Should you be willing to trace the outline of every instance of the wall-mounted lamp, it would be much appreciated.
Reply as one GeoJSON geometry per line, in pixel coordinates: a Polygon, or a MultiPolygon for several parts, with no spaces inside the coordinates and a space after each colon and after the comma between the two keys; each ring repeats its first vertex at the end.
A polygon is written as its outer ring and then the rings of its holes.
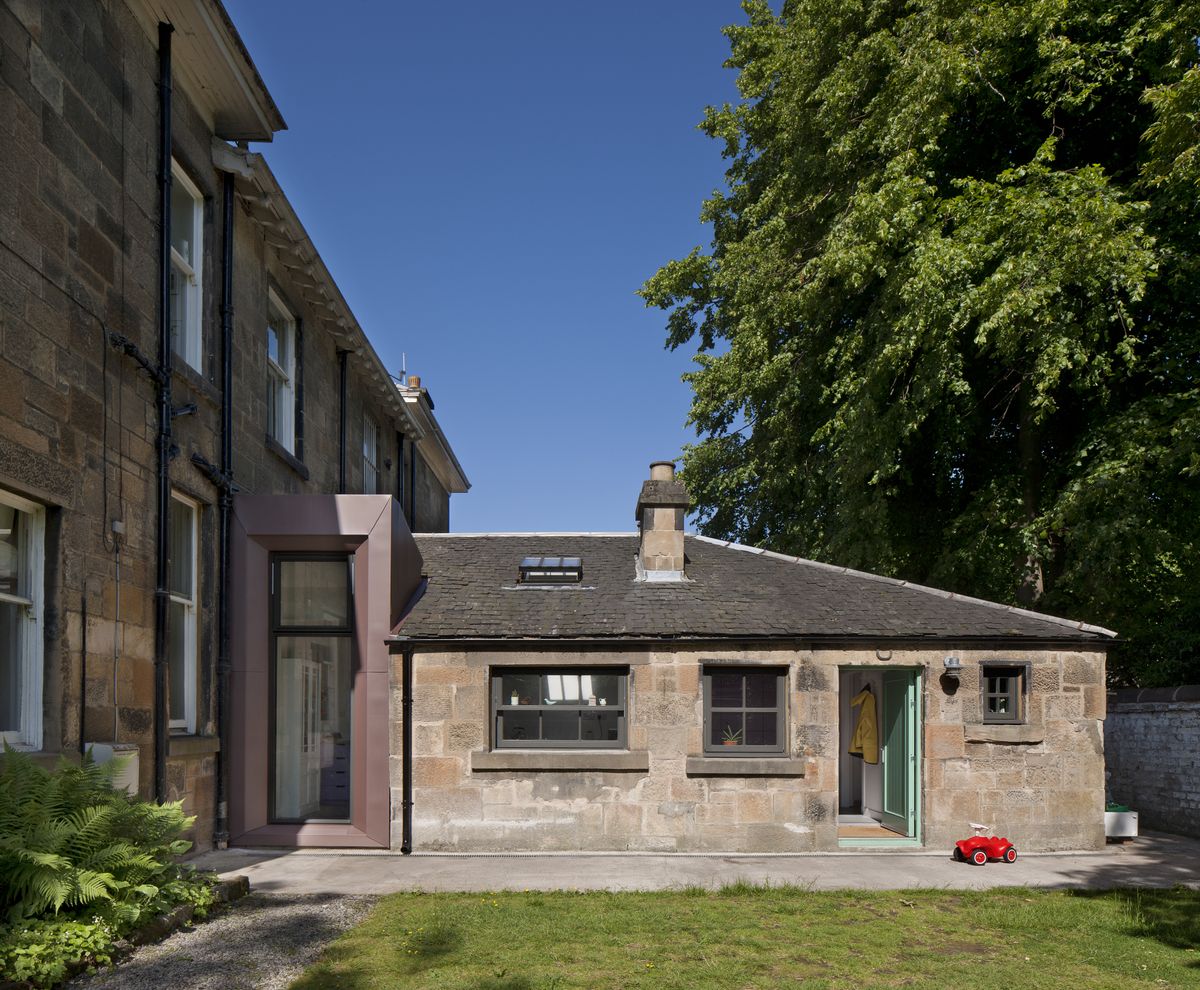
{"type": "Polygon", "coordinates": [[[959,680],[962,669],[962,664],[960,659],[955,656],[949,656],[944,659],[945,676],[950,679],[955,681],[959,680]]]}

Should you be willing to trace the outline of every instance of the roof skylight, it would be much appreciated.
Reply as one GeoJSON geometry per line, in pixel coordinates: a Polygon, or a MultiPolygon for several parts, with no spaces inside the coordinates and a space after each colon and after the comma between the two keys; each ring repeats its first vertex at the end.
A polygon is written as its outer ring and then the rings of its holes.
{"type": "Polygon", "coordinates": [[[527,584],[557,584],[578,583],[582,581],[582,561],[580,557],[539,556],[530,556],[522,559],[519,568],[519,582],[527,584]]]}

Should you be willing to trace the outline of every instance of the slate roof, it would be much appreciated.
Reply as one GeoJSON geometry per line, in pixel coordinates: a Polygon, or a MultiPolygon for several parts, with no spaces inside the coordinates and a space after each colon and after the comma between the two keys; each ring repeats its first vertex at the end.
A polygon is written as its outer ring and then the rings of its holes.
{"type": "Polygon", "coordinates": [[[635,581],[637,534],[431,534],[415,536],[428,580],[424,593],[395,631],[401,636],[425,639],[639,639],[665,637],[677,639],[802,639],[1057,640],[1103,644],[1116,635],[1105,629],[832,566],[696,536],[686,536],[687,583],[657,584],[635,581]],[[522,586],[517,583],[518,565],[524,556],[580,556],[583,561],[583,583],[572,586],[522,586]]]}

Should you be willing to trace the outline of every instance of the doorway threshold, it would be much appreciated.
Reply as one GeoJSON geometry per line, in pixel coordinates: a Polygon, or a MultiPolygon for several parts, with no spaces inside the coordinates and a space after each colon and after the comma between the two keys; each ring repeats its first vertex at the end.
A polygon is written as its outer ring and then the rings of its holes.
{"type": "Polygon", "coordinates": [[[875,818],[859,814],[839,814],[837,819],[839,848],[921,848],[923,844],[918,837],[902,835],[885,827],[875,818]]]}

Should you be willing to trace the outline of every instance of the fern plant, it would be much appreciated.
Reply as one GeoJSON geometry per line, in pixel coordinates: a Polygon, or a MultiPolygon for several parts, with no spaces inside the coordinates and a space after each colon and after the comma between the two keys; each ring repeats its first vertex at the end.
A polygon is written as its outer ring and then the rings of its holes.
{"type": "Polygon", "coordinates": [[[112,785],[111,767],[96,765],[88,755],[78,767],[64,760],[55,772],[47,771],[22,754],[6,748],[0,767],[0,910],[11,922],[90,906],[131,922],[140,912],[140,906],[155,901],[161,885],[178,875],[173,859],[191,846],[179,836],[195,820],[184,815],[180,802],[158,805],[132,800],[112,785]]]}

